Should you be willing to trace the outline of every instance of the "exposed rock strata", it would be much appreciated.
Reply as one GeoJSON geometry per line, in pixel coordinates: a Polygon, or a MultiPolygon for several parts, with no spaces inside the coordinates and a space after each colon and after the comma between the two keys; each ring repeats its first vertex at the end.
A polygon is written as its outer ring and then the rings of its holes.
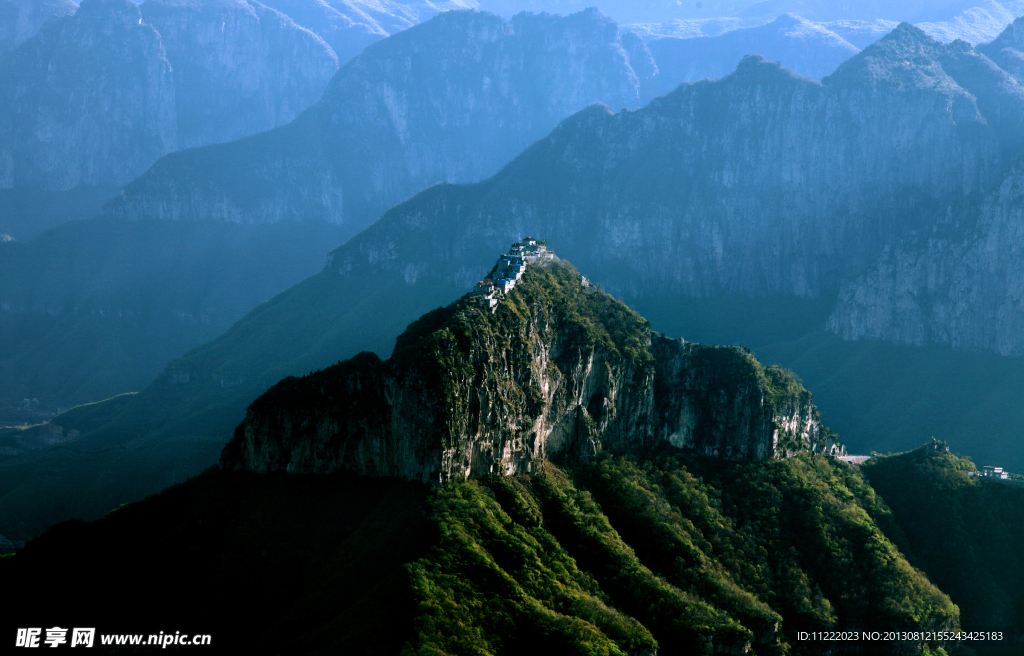
{"type": "Polygon", "coordinates": [[[393,357],[386,361],[367,353],[301,379],[287,378],[254,402],[221,459],[226,465],[259,471],[325,472],[340,471],[441,482],[454,478],[530,472],[537,461],[555,456],[586,461],[605,449],[620,452],[641,452],[663,441],[704,454],[739,460],[777,459],[801,450],[840,452],[840,448],[820,421],[810,395],[788,375],[774,367],[766,371],[747,351],[732,347],[709,347],[670,339],[651,332],[646,321],[601,291],[581,288],[577,271],[563,262],[532,266],[494,313],[472,296],[420,318],[398,340],[393,357]]]}
{"type": "Polygon", "coordinates": [[[885,249],[875,264],[864,274],[843,284],[838,303],[829,321],[829,328],[846,339],[880,339],[918,345],[933,343],[947,344],[957,348],[993,351],[1005,355],[1024,355],[1024,224],[1024,166],[1018,165],[998,187],[978,202],[963,203],[950,209],[934,226],[885,249]]]}

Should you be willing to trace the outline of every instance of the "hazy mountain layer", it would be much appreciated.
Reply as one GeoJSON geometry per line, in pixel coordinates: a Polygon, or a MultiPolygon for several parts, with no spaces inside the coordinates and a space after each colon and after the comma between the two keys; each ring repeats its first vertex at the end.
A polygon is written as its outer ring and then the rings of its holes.
{"type": "Polygon", "coordinates": [[[157,29],[174,72],[175,102],[179,149],[228,141],[286,124],[317,101],[338,67],[337,57],[328,45],[308,31],[297,26],[290,18],[259,3],[246,0],[148,0],[140,6],[144,21],[157,29]]]}
{"type": "Polygon", "coordinates": [[[52,18],[73,14],[77,9],[77,4],[71,0],[1,0],[0,5],[0,55],[12,50],[36,34],[45,22],[52,18]]]}
{"type": "Polygon", "coordinates": [[[136,177],[156,159],[177,147],[173,73],[157,30],[142,21],[138,7],[128,0],[85,0],[75,15],[48,23],[43,31],[0,59],[0,187],[37,184],[49,189],[66,190],[81,185],[106,186],[136,177]]]}
{"type": "Polygon", "coordinates": [[[662,38],[647,42],[658,66],[660,75],[652,81],[655,87],[651,96],[664,94],[670,91],[681,81],[696,81],[701,79],[722,77],[732,72],[743,57],[749,54],[758,54],[770,61],[778,61],[785,67],[807,76],[820,79],[834,72],[840,64],[858,53],[859,49],[836,34],[820,26],[793,15],[784,15],[767,25],[733,30],[719,36],[699,38],[662,38]]]}
{"type": "Polygon", "coordinates": [[[850,60],[821,85],[756,58],[744,59],[736,73],[721,80],[687,85],[637,111],[614,114],[595,106],[570,118],[493,178],[475,186],[437,186],[396,207],[333,257],[331,268],[346,276],[355,267],[411,282],[428,278],[468,287],[482,255],[523,233],[544,234],[566,256],[615,290],[635,296],[674,293],[700,297],[727,292],[758,296],[776,294],[816,297],[836,288],[843,277],[866,267],[887,243],[930,219],[932,211],[961,196],[988,188],[1020,151],[1019,126],[1024,95],[1013,79],[964,45],[942,46],[909,25],[850,60]]]}
{"type": "MultiPolygon", "coordinates": [[[[909,344],[948,344],[959,349],[982,350],[1017,356],[1024,354],[1024,337],[1019,333],[1024,314],[1024,266],[1020,263],[1024,244],[1020,207],[1024,199],[1024,170],[1019,164],[985,194],[957,204],[936,215],[932,223],[903,240],[887,246],[873,266],[857,278],[844,281],[837,306],[828,323],[829,329],[847,339],[880,339],[909,344]]],[[[994,42],[978,48],[1017,80],[1024,74],[1024,21],[1018,19],[994,42]]]]}
{"type": "Polygon", "coordinates": [[[2,419],[8,422],[11,408],[25,398],[38,398],[45,412],[143,388],[172,358],[219,335],[239,317],[279,291],[279,285],[298,282],[317,270],[324,250],[342,240],[335,226],[313,222],[301,225],[244,227],[232,224],[217,224],[88,220],[59,225],[32,242],[0,242],[0,367],[2,419]]]}
{"type": "Polygon", "coordinates": [[[1024,76],[1024,18],[1019,18],[1011,24],[992,42],[980,46],[976,49],[990,58],[999,66],[1020,81],[1024,76]]]}
{"type": "MultiPolygon", "coordinates": [[[[638,107],[641,81],[614,23],[594,11],[566,17],[520,15],[508,22],[490,14],[449,13],[374,45],[340,70],[318,104],[287,127],[234,143],[167,156],[123,191],[122,198],[108,208],[107,215],[127,219],[152,218],[264,223],[313,218],[343,225],[352,235],[390,206],[437,181],[472,182],[488,176],[571,113],[599,100],[615,107],[638,107]]],[[[642,43],[625,43],[649,58],[642,43]]]]}
{"type": "Polygon", "coordinates": [[[868,272],[843,284],[837,306],[827,326],[845,339],[880,339],[916,345],[939,343],[962,349],[993,351],[1005,355],[1024,355],[1024,235],[1024,168],[1017,166],[998,187],[978,202],[960,204],[941,217],[936,224],[886,249],[868,272]]]}
{"type": "Polygon", "coordinates": [[[318,99],[337,66],[336,56],[322,40],[277,12],[247,0],[150,0],[139,7],[128,0],[88,0],[74,16],[57,21],[4,57],[0,79],[0,187],[39,185],[48,190],[68,190],[81,185],[110,187],[122,185],[143,172],[161,156],[178,148],[234,139],[285,124],[318,99]]]}
{"type": "Polygon", "coordinates": [[[435,2],[428,0],[418,0],[410,2],[397,2],[373,0],[266,0],[263,4],[288,16],[298,24],[321,36],[334,50],[338,57],[339,63],[343,64],[363,50],[369,44],[431,18],[439,12],[463,9],[474,9],[478,7],[476,0],[447,0],[435,2]]]}

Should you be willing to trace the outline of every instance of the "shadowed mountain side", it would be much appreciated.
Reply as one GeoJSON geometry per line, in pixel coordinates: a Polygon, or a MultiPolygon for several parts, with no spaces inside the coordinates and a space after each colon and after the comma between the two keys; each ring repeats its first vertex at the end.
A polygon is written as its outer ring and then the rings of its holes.
{"type": "Polygon", "coordinates": [[[640,105],[640,83],[615,24],[594,10],[567,17],[520,15],[507,22],[493,15],[471,12],[450,12],[375,44],[342,68],[332,81],[320,102],[288,127],[237,143],[183,152],[159,161],[150,171],[124,189],[122,197],[106,209],[107,216],[269,223],[312,216],[345,226],[352,235],[389,207],[437,181],[470,182],[487,177],[573,112],[599,100],[617,108],[640,105]]]}
{"type": "MultiPolygon", "coordinates": [[[[649,654],[653,652],[705,656],[736,654],[819,656],[833,652],[818,641],[797,641],[797,632],[875,626],[895,631],[958,630],[960,610],[900,553],[892,514],[855,468],[808,454],[778,462],[730,463],[710,458],[602,458],[591,466],[556,467],[547,462],[532,476],[489,477],[431,489],[414,483],[333,475],[273,475],[212,471],[90,524],[68,521],[0,562],[0,576],[20,602],[0,619],[3,632],[51,621],[72,626],[78,621],[113,631],[155,633],[171,622],[184,634],[211,633],[215,644],[260,653],[430,654],[482,653],[649,654]],[[96,587],[112,584],[125,593],[104,604],[88,603],[96,587]],[[70,576],[80,582],[58,597],[47,593],[70,576]],[[188,583],[155,586],[157,580],[188,583]]],[[[876,656],[923,652],[915,640],[880,642],[846,652],[876,656]]]]}
{"type": "Polygon", "coordinates": [[[337,226],[313,222],[294,225],[247,226],[219,223],[87,220],[68,223],[48,231],[32,242],[0,242],[0,379],[5,380],[0,398],[1,417],[6,418],[12,405],[24,398],[37,398],[47,411],[143,388],[175,356],[222,333],[242,314],[278,292],[280,284],[296,283],[317,270],[323,261],[323,251],[341,240],[337,226]]]}

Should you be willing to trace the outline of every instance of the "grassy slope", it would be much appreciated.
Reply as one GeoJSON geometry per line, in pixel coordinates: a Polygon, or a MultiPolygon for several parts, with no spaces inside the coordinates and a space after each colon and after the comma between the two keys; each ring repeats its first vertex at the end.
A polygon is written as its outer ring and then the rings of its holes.
{"type": "Polygon", "coordinates": [[[891,521],[888,512],[854,468],[807,456],[780,462],[739,464],[707,460],[605,458],[590,466],[562,469],[549,465],[540,475],[465,482],[429,491],[416,484],[338,476],[271,476],[210,472],[91,524],[73,522],[56,527],[14,556],[0,560],[0,581],[22,602],[3,617],[4,628],[51,622],[94,622],[102,631],[183,630],[212,633],[217,643],[294,654],[340,649],[349,653],[412,654],[515,654],[530,650],[572,654],[678,653],[699,654],[752,640],[757,654],[820,654],[820,646],[793,640],[799,628],[956,626],[958,610],[896,551],[875,523],[891,521]],[[86,603],[97,587],[120,591],[107,606],[86,603]],[[74,573],[77,583],[54,598],[51,588],[74,573]]]}

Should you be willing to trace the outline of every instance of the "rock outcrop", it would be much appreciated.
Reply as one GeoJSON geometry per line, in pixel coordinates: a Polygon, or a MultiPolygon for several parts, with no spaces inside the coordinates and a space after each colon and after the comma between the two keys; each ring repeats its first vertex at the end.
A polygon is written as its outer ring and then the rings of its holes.
{"type": "Polygon", "coordinates": [[[397,476],[439,484],[455,478],[531,472],[538,461],[555,456],[586,462],[601,451],[642,452],[664,442],[704,454],[739,460],[777,459],[806,449],[838,453],[842,449],[822,425],[809,393],[779,368],[764,369],[745,349],[689,344],[652,333],[646,320],[601,291],[581,285],[579,272],[562,261],[531,265],[520,283],[493,310],[474,295],[423,316],[398,338],[392,358],[384,362],[369,352],[301,379],[286,378],[253,403],[221,458],[226,466],[262,471],[316,472],[347,471],[365,475],[397,476]]]}

